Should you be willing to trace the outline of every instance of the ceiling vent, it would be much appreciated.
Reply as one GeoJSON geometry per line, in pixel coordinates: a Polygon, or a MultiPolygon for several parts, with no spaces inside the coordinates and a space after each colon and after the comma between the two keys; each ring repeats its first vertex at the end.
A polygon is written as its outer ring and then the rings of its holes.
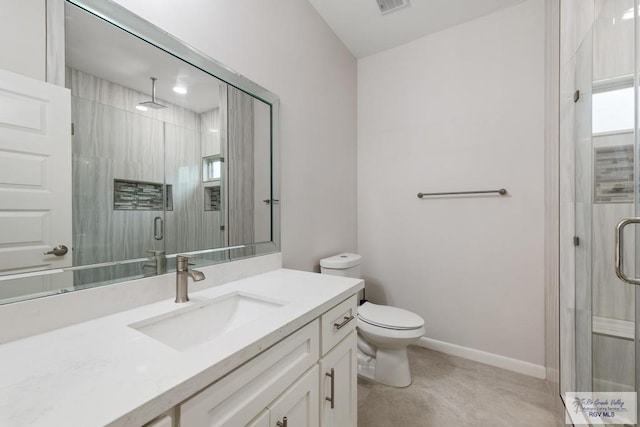
{"type": "Polygon", "coordinates": [[[383,15],[391,12],[409,6],[409,0],[376,0],[377,3],[380,10],[383,15]]]}

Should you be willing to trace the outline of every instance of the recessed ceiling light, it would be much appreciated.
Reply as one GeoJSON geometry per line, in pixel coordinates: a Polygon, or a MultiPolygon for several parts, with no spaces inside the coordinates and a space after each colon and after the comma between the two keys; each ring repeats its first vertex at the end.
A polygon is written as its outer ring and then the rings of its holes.
{"type": "Polygon", "coordinates": [[[140,105],[136,105],[136,109],[142,111],[148,111],[148,108],[146,106],[140,105]]]}
{"type": "Polygon", "coordinates": [[[187,92],[187,91],[186,87],[180,86],[175,86],[173,89],[173,91],[179,94],[186,94],[187,92]]]}

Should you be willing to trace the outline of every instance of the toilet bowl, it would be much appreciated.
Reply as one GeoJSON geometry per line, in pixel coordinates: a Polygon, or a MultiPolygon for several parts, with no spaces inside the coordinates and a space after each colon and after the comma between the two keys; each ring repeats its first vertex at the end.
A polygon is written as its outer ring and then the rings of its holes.
{"type": "Polygon", "coordinates": [[[425,334],[424,320],[419,316],[409,311],[398,308],[366,302],[358,308],[357,327],[360,336],[358,342],[359,353],[366,357],[359,357],[358,373],[362,376],[383,384],[396,387],[405,387],[411,384],[411,377],[407,352],[407,347],[425,334]]]}
{"type": "MultiPolygon", "coordinates": [[[[395,307],[364,302],[358,309],[357,320],[358,342],[358,375],[365,378],[387,385],[397,387],[405,387],[411,385],[411,377],[407,352],[407,347],[419,339],[425,332],[423,319],[415,313],[395,307]]],[[[361,259],[360,255],[345,253],[321,260],[321,273],[330,274],[356,278],[360,278],[360,267],[361,259]]]]}

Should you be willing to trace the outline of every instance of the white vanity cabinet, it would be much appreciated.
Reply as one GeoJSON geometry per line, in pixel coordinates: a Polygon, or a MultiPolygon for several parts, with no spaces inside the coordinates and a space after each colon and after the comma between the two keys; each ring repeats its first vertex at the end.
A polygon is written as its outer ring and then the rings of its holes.
{"type": "Polygon", "coordinates": [[[355,427],[357,406],[356,389],[356,335],[355,328],[356,296],[354,295],[331,309],[324,314],[189,399],[179,406],[179,427],[225,426],[230,427],[246,426],[257,427],[309,427],[326,426],[355,427]],[[333,395],[331,384],[332,379],[326,373],[331,373],[333,368],[333,395]],[[334,399],[333,409],[327,397],[334,399]]]}

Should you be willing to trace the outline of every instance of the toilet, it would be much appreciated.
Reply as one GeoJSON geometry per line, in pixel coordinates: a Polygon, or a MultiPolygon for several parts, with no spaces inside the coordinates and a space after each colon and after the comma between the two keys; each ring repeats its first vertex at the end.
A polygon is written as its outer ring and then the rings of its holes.
{"type": "MultiPolygon", "coordinates": [[[[406,387],[412,383],[407,352],[407,347],[425,334],[424,320],[416,314],[400,308],[364,302],[358,309],[357,320],[358,342],[358,375],[385,385],[396,387],[406,387]]],[[[360,266],[362,258],[359,254],[343,253],[321,260],[321,273],[356,278],[360,278],[360,266]]]]}

